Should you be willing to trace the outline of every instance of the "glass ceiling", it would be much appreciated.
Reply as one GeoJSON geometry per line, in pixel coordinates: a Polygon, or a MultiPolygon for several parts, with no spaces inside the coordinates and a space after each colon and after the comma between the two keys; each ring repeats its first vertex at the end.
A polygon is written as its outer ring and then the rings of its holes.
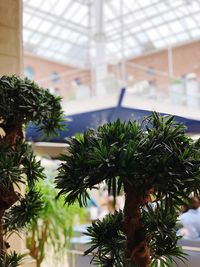
{"type": "MultiPolygon", "coordinates": [[[[126,58],[134,57],[142,54],[146,52],[153,51],[189,41],[200,39],[200,0],[104,0],[104,28],[107,58],[118,57],[122,54],[122,49],[126,58]]],[[[97,0],[23,0],[24,4],[24,18],[23,22],[24,28],[24,50],[45,58],[72,65],[83,67],[88,67],[91,60],[95,55],[95,26],[94,3],[97,0]]]]}

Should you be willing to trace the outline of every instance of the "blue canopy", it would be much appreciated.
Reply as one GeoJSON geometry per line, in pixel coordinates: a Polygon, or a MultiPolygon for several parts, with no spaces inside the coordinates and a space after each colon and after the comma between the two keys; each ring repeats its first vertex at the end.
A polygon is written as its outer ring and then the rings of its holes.
{"type": "MultiPolygon", "coordinates": [[[[135,121],[139,121],[139,122],[143,120],[145,116],[149,116],[151,113],[151,111],[122,107],[121,104],[125,93],[125,89],[122,89],[117,106],[115,107],[93,111],[81,113],[69,116],[66,116],[66,130],[59,133],[61,135],[58,137],[54,136],[48,140],[47,138],[43,137],[41,133],[37,129],[36,125],[30,124],[27,128],[26,133],[26,137],[27,141],[39,142],[43,141],[44,142],[51,142],[64,143],[66,139],[78,133],[82,133],[86,130],[90,128],[94,128],[95,129],[102,124],[115,121],[118,118],[123,121],[129,121],[127,120],[135,121]]],[[[200,121],[198,120],[189,119],[179,116],[175,116],[174,120],[179,123],[183,123],[186,127],[186,132],[195,134],[200,133],[200,121]]],[[[165,113],[161,115],[166,115],[165,113]]]]}

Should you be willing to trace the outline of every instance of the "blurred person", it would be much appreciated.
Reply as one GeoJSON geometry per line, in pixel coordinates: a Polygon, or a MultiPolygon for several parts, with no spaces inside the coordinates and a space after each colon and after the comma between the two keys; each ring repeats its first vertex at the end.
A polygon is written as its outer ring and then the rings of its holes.
{"type": "Polygon", "coordinates": [[[183,208],[183,212],[180,216],[180,223],[184,226],[178,232],[179,235],[183,236],[184,239],[195,240],[200,240],[200,202],[199,198],[195,197],[192,197],[191,199],[191,203],[186,207],[183,208]]]}

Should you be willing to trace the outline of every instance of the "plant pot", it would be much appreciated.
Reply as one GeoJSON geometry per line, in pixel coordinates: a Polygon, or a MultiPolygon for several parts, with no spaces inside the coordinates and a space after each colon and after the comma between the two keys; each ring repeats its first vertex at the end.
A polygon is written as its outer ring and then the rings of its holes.
{"type": "Polygon", "coordinates": [[[199,97],[200,99],[199,89],[199,85],[197,80],[188,80],[186,83],[186,102],[187,106],[191,107],[196,108],[200,106],[200,102],[199,97]]]}
{"type": "Polygon", "coordinates": [[[174,104],[178,104],[180,105],[184,104],[185,92],[185,91],[184,87],[182,83],[176,83],[178,84],[173,84],[171,85],[169,90],[170,98],[171,102],[174,104]]]}

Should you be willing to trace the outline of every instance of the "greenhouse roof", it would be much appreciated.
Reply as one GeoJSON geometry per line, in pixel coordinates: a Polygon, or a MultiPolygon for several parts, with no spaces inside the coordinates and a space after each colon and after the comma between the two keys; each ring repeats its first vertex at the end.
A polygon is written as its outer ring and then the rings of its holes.
{"type": "MultiPolygon", "coordinates": [[[[106,51],[108,59],[122,54],[122,49],[124,55],[128,58],[138,56],[150,51],[154,51],[187,42],[200,39],[200,0],[105,0],[101,0],[104,5],[104,11],[102,17],[104,26],[103,28],[106,45],[106,51]]],[[[23,21],[24,27],[23,35],[24,41],[24,48],[26,52],[30,52],[36,55],[60,62],[80,66],[89,66],[89,63],[95,54],[95,42],[96,38],[94,5],[96,0],[23,0],[24,4],[24,17],[23,21]]]]}

